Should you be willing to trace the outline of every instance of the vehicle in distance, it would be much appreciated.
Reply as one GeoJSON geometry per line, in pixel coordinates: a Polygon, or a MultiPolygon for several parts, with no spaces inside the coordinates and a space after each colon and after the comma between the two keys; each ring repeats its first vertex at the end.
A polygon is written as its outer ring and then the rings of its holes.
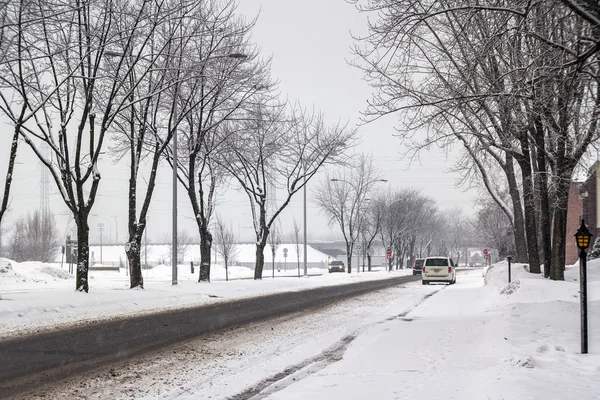
{"type": "Polygon", "coordinates": [[[417,258],[412,266],[412,269],[413,275],[420,275],[422,272],[422,267],[424,263],[425,259],[421,258],[417,258]]]}
{"type": "Polygon", "coordinates": [[[342,261],[334,260],[335,261],[331,261],[328,266],[329,273],[334,272],[344,272],[345,270],[345,266],[343,262],[342,261]]]}
{"type": "Polygon", "coordinates": [[[439,257],[428,257],[426,258],[422,268],[422,284],[426,285],[432,282],[445,282],[449,284],[454,284],[456,281],[456,274],[455,265],[451,258],[438,256],[439,257]]]}

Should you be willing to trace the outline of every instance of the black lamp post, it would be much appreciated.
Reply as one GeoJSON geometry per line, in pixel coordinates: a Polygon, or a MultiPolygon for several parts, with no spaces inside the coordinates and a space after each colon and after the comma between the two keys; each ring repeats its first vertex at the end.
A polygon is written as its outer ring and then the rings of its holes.
{"type": "Polygon", "coordinates": [[[511,283],[511,262],[512,258],[511,256],[507,256],[508,266],[508,282],[511,283]]]}
{"type": "Polygon", "coordinates": [[[576,239],[577,247],[579,248],[580,266],[580,301],[581,323],[581,354],[588,354],[588,334],[587,311],[587,255],[586,250],[589,246],[590,240],[593,235],[589,231],[586,226],[583,219],[582,219],[580,228],[574,235],[576,239]]]}

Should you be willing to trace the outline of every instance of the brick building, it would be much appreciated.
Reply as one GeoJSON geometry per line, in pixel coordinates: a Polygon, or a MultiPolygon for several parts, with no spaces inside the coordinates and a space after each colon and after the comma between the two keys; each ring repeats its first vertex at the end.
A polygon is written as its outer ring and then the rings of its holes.
{"type": "Polygon", "coordinates": [[[591,226],[587,218],[584,214],[585,200],[582,190],[585,184],[580,182],[572,182],[570,187],[568,205],[566,235],[566,248],[565,261],[568,266],[576,263],[578,259],[578,249],[575,241],[572,235],[577,231],[580,225],[582,217],[585,217],[586,222],[591,231],[591,226]]]}
{"type": "Polygon", "coordinates": [[[596,161],[588,170],[588,176],[585,182],[574,182],[571,186],[569,201],[567,232],[567,256],[566,260],[567,264],[572,264],[576,262],[578,257],[578,251],[574,240],[571,236],[577,231],[583,217],[589,230],[594,236],[591,243],[600,235],[600,203],[598,197],[598,188],[600,185],[600,161],[596,161]]]}

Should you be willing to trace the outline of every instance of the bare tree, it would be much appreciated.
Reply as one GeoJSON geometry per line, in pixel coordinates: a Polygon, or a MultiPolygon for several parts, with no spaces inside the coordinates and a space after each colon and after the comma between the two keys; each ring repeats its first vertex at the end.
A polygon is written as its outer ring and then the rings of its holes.
{"type": "Polygon", "coordinates": [[[243,110],[248,108],[256,95],[265,91],[270,85],[269,69],[270,60],[262,61],[258,59],[258,53],[249,40],[254,21],[247,22],[242,18],[235,15],[237,3],[232,1],[221,3],[211,0],[208,14],[199,18],[203,34],[202,39],[191,42],[190,52],[186,54],[187,61],[198,71],[197,76],[184,82],[180,90],[185,96],[185,101],[180,112],[183,118],[178,140],[184,144],[180,150],[181,160],[177,162],[178,178],[185,188],[193,210],[200,236],[201,255],[199,281],[210,281],[210,273],[212,236],[210,225],[215,206],[218,190],[224,186],[228,179],[227,172],[217,161],[217,154],[223,151],[228,135],[235,134],[235,130],[226,129],[228,123],[243,118],[243,110]]]}
{"type": "Polygon", "coordinates": [[[12,230],[13,232],[12,239],[9,245],[9,254],[11,258],[18,262],[29,261],[36,261],[49,262],[54,261],[54,257],[58,248],[58,233],[53,214],[43,214],[37,210],[33,214],[29,214],[25,217],[22,217],[16,221],[12,230]]]}
{"type": "Polygon", "coordinates": [[[471,225],[464,215],[462,209],[454,207],[445,212],[447,223],[446,232],[447,230],[446,236],[449,240],[449,254],[457,264],[461,261],[461,257],[464,256],[464,241],[466,237],[465,233],[468,229],[468,226],[471,225]]]}
{"type": "MultiPolygon", "coordinates": [[[[389,1],[369,2],[360,7],[366,11],[377,11],[380,18],[371,24],[371,34],[359,41],[365,46],[356,48],[361,61],[359,65],[378,89],[366,113],[367,120],[386,114],[400,112],[411,117],[406,132],[428,125],[433,127],[433,134],[425,142],[446,145],[461,135],[475,136],[477,143],[467,140],[462,143],[476,144],[468,154],[481,155],[480,148],[511,169],[513,160],[517,162],[521,173],[524,219],[530,272],[540,273],[540,250],[538,246],[538,224],[542,226],[541,251],[546,273],[553,279],[564,279],[565,226],[569,186],[574,169],[592,140],[598,136],[598,117],[600,113],[600,99],[597,95],[598,72],[593,50],[597,37],[596,26],[589,22],[595,11],[588,13],[576,7],[581,2],[571,1],[530,2],[526,1],[479,2],[443,0],[427,4],[416,1],[398,3],[389,1]],[[550,210],[549,193],[554,193],[559,199],[550,210]],[[446,133],[450,126],[453,136],[446,133]]],[[[512,197],[516,194],[509,181],[512,197]]],[[[514,208],[521,203],[513,200],[514,208]]]]}
{"type": "MultiPolygon", "coordinates": [[[[9,205],[10,191],[12,183],[15,161],[19,144],[19,137],[23,129],[23,125],[32,119],[37,111],[48,101],[50,97],[35,96],[35,89],[30,86],[30,82],[37,71],[37,57],[44,57],[44,50],[36,46],[37,40],[36,31],[39,32],[40,24],[38,10],[47,8],[46,2],[42,0],[27,2],[3,2],[0,6],[0,112],[6,117],[6,121],[13,129],[6,172],[4,179],[2,199],[0,203],[0,225],[9,205]]],[[[57,7],[54,11],[58,14],[66,11],[69,7],[57,7]]],[[[47,82],[46,85],[55,89],[63,83],[58,83],[57,87],[53,87],[53,83],[47,82]]]]}
{"type": "Polygon", "coordinates": [[[229,261],[233,259],[237,253],[237,250],[235,240],[235,236],[232,230],[226,226],[225,222],[217,215],[216,222],[216,228],[215,243],[218,254],[220,254],[224,261],[224,265],[226,274],[226,281],[228,281],[228,269],[229,261]]]}
{"type": "Polygon", "coordinates": [[[377,183],[383,181],[380,170],[375,167],[372,157],[360,154],[354,166],[345,169],[339,173],[332,174],[326,173],[324,180],[317,185],[313,192],[313,199],[329,219],[329,225],[337,225],[340,229],[345,241],[348,260],[348,273],[352,272],[352,256],[355,244],[360,234],[361,226],[367,215],[367,206],[368,200],[376,188],[377,183]]]}
{"type": "Polygon", "coordinates": [[[478,235],[488,243],[490,247],[497,249],[500,257],[510,256],[514,254],[515,248],[514,237],[510,235],[511,227],[511,222],[496,204],[488,201],[483,203],[476,214],[472,224],[478,235]]]}
{"type": "MultiPolygon", "coordinates": [[[[408,255],[412,261],[418,241],[420,240],[420,252],[428,250],[439,227],[437,223],[437,206],[433,200],[420,194],[417,190],[409,188],[383,194],[378,200],[378,206],[383,208],[380,233],[381,242],[385,247],[391,247],[396,261],[396,269],[404,265],[404,260],[408,255]]],[[[392,270],[392,258],[388,262],[388,268],[392,270]]]]}
{"type": "MultiPolygon", "coordinates": [[[[179,262],[179,254],[183,259],[189,249],[194,243],[194,238],[185,230],[179,230],[177,236],[178,234],[177,249],[177,259],[179,262]]],[[[166,243],[168,248],[169,255],[171,256],[170,260],[172,260],[173,250],[173,244],[168,235],[161,235],[161,242],[166,243]]],[[[166,257],[162,255],[163,262],[166,257]]]]}
{"type": "Polygon", "coordinates": [[[143,35],[122,35],[119,40],[111,43],[111,50],[105,52],[107,63],[123,71],[122,79],[124,83],[121,94],[129,103],[115,119],[114,125],[116,133],[112,137],[114,144],[111,149],[118,159],[129,155],[128,224],[128,240],[126,244],[126,252],[129,262],[131,288],[144,287],[141,264],[141,244],[147,221],[147,215],[154,189],[159,163],[181,121],[177,117],[176,108],[180,107],[181,99],[178,95],[184,82],[194,76],[194,70],[188,64],[189,43],[201,40],[204,25],[198,23],[201,6],[208,7],[207,3],[184,2],[179,4],[173,3],[159,3],[150,16],[150,22],[143,35]],[[143,161],[149,157],[149,176],[145,185],[145,193],[138,187],[138,178],[143,161]],[[143,193],[143,201],[138,214],[138,191],[143,193]]]}
{"type": "Polygon", "coordinates": [[[131,105],[130,96],[122,96],[137,85],[129,80],[131,64],[126,62],[108,62],[107,57],[112,44],[126,44],[124,57],[132,55],[134,43],[138,54],[144,54],[151,42],[149,32],[161,15],[168,18],[160,7],[147,0],[126,1],[118,0],[114,2],[67,2],[59,4],[39,2],[36,12],[38,16],[36,26],[31,31],[33,48],[40,53],[29,62],[32,74],[20,76],[30,84],[27,97],[24,101],[28,104],[42,104],[35,110],[32,123],[22,126],[21,136],[49,171],[63,200],[73,215],[77,228],[78,253],[76,289],[85,292],[89,290],[88,274],[89,258],[89,226],[88,219],[95,202],[101,177],[97,162],[104,151],[106,134],[119,114],[131,105]],[[40,147],[45,144],[50,148],[50,158],[40,147]],[[139,37],[148,37],[147,41],[135,41],[139,37]]]}
{"type": "Polygon", "coordinates": [[[281,244],[281,231],[278,223],[272,227],[270,232],[268,241],[270,246],[272,258],[272,276],[274,279],[275,271],[275,259],[277,251],[281,244]]]}
{"type": "Polygon", "coordinates": [[[291,232],[290,236],[292,240],[294,246],[295,252],[296,250],[297,261],[298,277],[300,277],[300,254],[302,246],[301,228],[296,219],[294,218],[291,232]]]}
{"type": "Polygon", "coordinates": [[[238,133],[228,135],[227,148],[220,152],[219,164],[231,174],[248,197],[251,208],[256,239],[256,256],[255,279],[262,279],[262,272],[264,264],[264,251],[272,225],[280,214],[288,205],[291,199],[324,165],[335,161],[337,157],[354,144],[356,131],[345,126],[327,126],[320,114],[310,114],[303,110],[296,108],[288,110],[285,104],[274,103],[262,97],[257,104],[246,112],[246,117],[229,127],[238,133]],[[283,191],[282,202],[277,204],[269,204],[269,188],[274,186],[283,191]]]}

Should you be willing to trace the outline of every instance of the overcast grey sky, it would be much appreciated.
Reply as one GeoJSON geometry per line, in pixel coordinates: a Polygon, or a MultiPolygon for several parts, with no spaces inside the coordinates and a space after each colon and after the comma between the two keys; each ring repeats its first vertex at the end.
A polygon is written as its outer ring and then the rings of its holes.
{"type": "MultiPolygon", "coordinates": [[[[348,65],[347,60],[352,58],[350,50],[352,43],[351,33],[364,33],[366,29],[366,16],[358,13],[353,6],[342,0],[242,0],[238,11],[249,18],[260,15],[252,35],[254,42],[258,44],[264,57],[273,56],[272,75],[280,83],[279,90],[292,101],[297,100],[306,106],[322,110],[329,122],[346,121],[357,124],[371,92],[358,70],[348,65]]],[[[446,157],[440,152],[422,153],[420,162],[411,164],[400,157],[404,151],[398,139],[393,136],[396,117],[390,117],[359,127],[362,143],[357,150],[372,154],[388,182],[382,188],[417,188],[437,201],[441,209],[460,205],[468,215],[472,213],[473,192],[465,193],[454,187],[458,175],[445,172],[456,159],[446,157]]],[[[127,165],[114,164],[106,154],[99,165],[102,178],[98,196],[90,222],[91,239],[94,243],[99,239],[97,223],[104,222],[104,242],[114,241],[117,226],[120,243],[126,236],[127,196],[127,165]]],[[[16,217],[39,207],[39,185],[40,167],[24,143],[19,154],[12,194],[11,209],[3,225],[8,226],[16,217]]],[[[171,170],[165,165],[160,177],[151,211],[148,234],[154,241],[171,236],[171,170]]],[[[254,241],[247,198],[232,188],[220,198],[217,210],[243,240],[254,241]]],[[[308,203],[309,239],[328,239],[339,236],[336,227],[328,228],[326,219],[314,204],[308,203]]],[[[185,192],[179,190],[180,227],[195,236],[197,232],[185,192]]],[[[302,197],[300,192],[281,217],[284,234],[289,233],[293,217],[302,222],[302,197]]],[[[62,235],[68,219],[65,207],[51,182],[51,208],[57,215],[57,223],[62,235]]],[[[3,186],[11,128],[6,126],[0,140],[0,182],[3,186]]]]}

